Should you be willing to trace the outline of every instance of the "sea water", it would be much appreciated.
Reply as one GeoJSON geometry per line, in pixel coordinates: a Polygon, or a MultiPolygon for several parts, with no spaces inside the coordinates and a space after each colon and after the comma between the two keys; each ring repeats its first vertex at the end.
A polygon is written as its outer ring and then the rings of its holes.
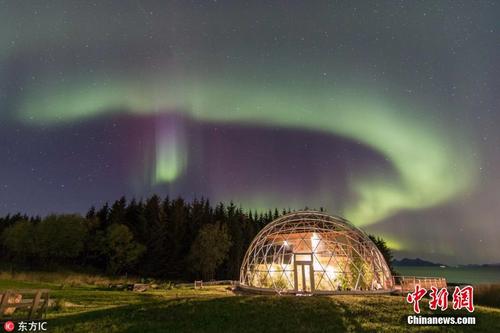
{"type": "Polygon", "coordinates": [[[449,283],[485,284],[495,283],[500,283],[500,267],[444,267],[444,268],[437,266],[394,266],[394,268],[397,272],[397,275],[427,277],[445,277],[449,283]]]}

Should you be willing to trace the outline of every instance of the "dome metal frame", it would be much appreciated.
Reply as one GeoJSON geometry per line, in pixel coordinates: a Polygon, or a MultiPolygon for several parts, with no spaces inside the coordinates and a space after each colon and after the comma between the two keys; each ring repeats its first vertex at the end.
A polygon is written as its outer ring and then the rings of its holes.
{"type": "Polygon", "coordinates": [[[383,293],[394,290],[394,282],[389,268],[382,254],[367,234],[343,218],[316,211],[298,211],[281,216],[267,225],[259,232],[251,243],[244,257],[240,272],[240,288],[261,293],[296,294],[383,293]]]}

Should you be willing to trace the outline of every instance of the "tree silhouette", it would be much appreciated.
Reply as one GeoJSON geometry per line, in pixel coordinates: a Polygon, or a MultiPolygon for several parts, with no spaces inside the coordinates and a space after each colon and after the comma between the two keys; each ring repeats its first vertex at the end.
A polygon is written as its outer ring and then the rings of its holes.
{"type": "Polygon", "coordinates": [[[214,278],[215,272],[217,268],[227,257],[231,244],[231,239],[226,226],[218,222],[214,224],[208,224],[203,226],[200,230],[196,238],[191,247],[189,258],[190,266],[192,270],[206,280],[210,280],[214,278]]]}
{"type": "MultiPolygon", "coordinates": [[[[65,268],[77,270],[91,270],[105,273],[120,274],[125,272],[142,276],[188,281],[201,276],[205,278],[238,279],[241,262],[250,243],[259,231],[271,221],[291,210],[246,211],[232,203],[218,203],[213,207],[205,197],[188,202],[181,198],[171,199],[154,195],[139,201],[133,199],[128,202],[124,196],[110,206],[106,203],[101,207],[91,207],[84,217],[72,215],[52,215],[43,219],[20,214],[8,215],[0,219],[0,265],[6,263],[15,266],[31,269],[50,269],[65,268]]],[[[391,267],[392,254],[382,239],[370,236],[391,267]]]]}

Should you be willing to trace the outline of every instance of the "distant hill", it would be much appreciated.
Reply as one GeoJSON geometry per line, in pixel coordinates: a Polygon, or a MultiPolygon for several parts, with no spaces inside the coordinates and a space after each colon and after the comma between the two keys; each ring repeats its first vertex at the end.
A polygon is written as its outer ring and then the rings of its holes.
{"type": "Polygon", "coordinates": [[[419,258],[412,259],[408,258],[404,258],[400,260],[395,259],[391,262],[393,266],[406,267],[406,266],[410,267],[429,266],[434,266],[439,267],[437,266],[453,267],[476,268],[500,268],[500,263],[484,264],[469,264],[447,265],[424,260],[419,258]]]}
{"type": "Polygon", "coordinates": [[[400,260],[395,259],[392,263],[394,266],[446,266],[444,265],[439,263],[435,263],[418,258],[412,259],[406,258],[404,258],[400,260]]]}
{"type": "Polygon", "coordinates": [[[495,263],[491,264],[474,264],[458,265],[458,267],[475,268],[480,268],[484,267],[491,268],[500,268],[500,263],[495,263]]]}

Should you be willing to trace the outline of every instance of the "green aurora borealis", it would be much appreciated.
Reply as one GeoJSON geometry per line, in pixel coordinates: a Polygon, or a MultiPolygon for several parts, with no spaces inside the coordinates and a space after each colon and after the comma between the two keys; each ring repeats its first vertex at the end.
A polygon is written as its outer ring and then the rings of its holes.
{"type": "MultiPolygon", "coordinates": [[[[87,90],[89,83],[83,82],[70,88],[60,86],[49,91],[33,92],[43,98],[32,97],[27,88],[27,100],[20,109],[19,116],[21,121],[49,124],[54,124],[75,121],[88,117],[95,117],[110,110],[124,109],[128,112],[144,114],[180,110],[189,116],[204,121],[253,123],[260,125],[293,128],[303,128],[337,134],[367,145],[386,156],[394,165],[400,176],[399,181],[393,182],[389,179],[374,179],[370,177],[354,179],[351,185],[360,198],[346,209],[346,216],[361,225],[376,222],[402,209],[415,209],[428,207],[451,199],[474,184],[476,161],[469,159],[472,148],[466,139],[460,142],[460,151],[455,148],[460,137],[455,136],[451,129],[433,122],[432,118],[426,118],[428,107],[409,100],[403,102],[386,100],[366,88],[359,88],[340,93],[337,88],[324,84],[318,87],[304,87],[299,83],[286,88],[277,83],[268,84],[265,89],[259,88],[258,81],[245,83],[243,76],[227,77],[222,83],[208,77],[195,83],[185,82],[180,78],[174,79],[173,85],[168,81],[152,83],[150,88],[135,89],[136,80],[110,80],[105,87],[87,90]]],[[[170,135],[170,140],[159,140],[155,177],[155,182],[171,182],[181,175],[184,164],[182,142],[177,142],[175,135],[170,135]]],[[[280,207],[287,203],[277,201],[265,204],[280,207]]]]}
{"type": "MultiPolygon", "coordinates": [[[[431,233],[432,225],[417,221],[426,219],[436,209],[467,200],[482,188],[481,174],[484,164],[484,127],[474,122],[485,107],[476,103],[489,103],[493,94],[483,87],[492,80],[485,72],[495,64],[495,48],[488,42],[498,18],[498,6],[484,3],[480,6],[470,3],[468,8],[442,3],[423,5],[409,2],[405,8],[388,3],[320,5],[313,9],[300,4],[277,4],[272,8],[257,5],[142,2],[111,3],[91,6],[70,2],[53,2],[50,7],[3,3],[0,15],[0,79],[3,83],[0,121],[5,124],[52,132],[109,119],[154,119],[153,144],[131,159],[130,174],[122,180],[128,187],[127,195],[141,196],[156,190],[175,195],[196,192],[186,179],[201,178],[210,193],[193,193],[209,196],[211,200],[233,201],[251,209],[325,207],[332,213],[343,215],[359,226],[365,226],[385,236],[394,248],[408,253],[448,259],[457,254],[467,260],[483,260],[479,252],[471,254],[457,249],[463,238],[444,237],[445,241],[431,249],[419,249],[413,237],[415,227],[403,230],[388,226],[419,223],[431,233]],[[343,200],[336,202],[341,194],[335,188],[337,174],[309,172],[306,162],[303,167],[304,180],[317,184],[314,194],[280,190],[278,183],[250,190],[246,187],[224,188],[209,170],[203,171],[210,157],[198,149],[185,121],[215,127],[249,126],[253,128],[293,131],[299,136],[310,132],[342,139],[370,150],[384,159],[392,170],[376,164],[363,166],[363,172],[354,172],[344,180],[348,191],[343,200]],[[485,56],[480,57],[466,48],[467,42],[482,47],[485,56]],[[456,22],[446,17],[449,13],[462,17],[469,15],[470,20],[456,22]],[[193,164],[199,165],[197,174],[189,173],[193,164]],[[465,101],[456,100],[464,96],[473,96],[465,101]],[[412,216],[405,222],[406,212],[412,216]]],[[[334,148],[317,155],[310,163],[321,163],[323,156],[337,156],[334,148]]],[[[228,156],[217,166],[237,175],[228,156]]],[[[479,224],[485,233],[492,230],[490,216],[479,224]]],[[[447,225],[457,224],[457,230],[470,222],[456,222],[457,213],[447,225]]],[[[254,158],[256,164],[279,163],[254,158]]],[[[284,174],[291,165],[280,160],[284,174]]],[[[259,147],[255,146],[248,154],[258,156],[259,147]]],[[[484,261],[496,260],[491,254],[484,254],[484,261]]],[[[67,209],[56,205],[48,209],[67,209]]],[[[427,237],[420,229],[418,237],[427,237]]],[[[82,208],[93,204],[81,202],[82,208]]],[[[91,136],[83,130],[81,136],[91,136]]]]}

